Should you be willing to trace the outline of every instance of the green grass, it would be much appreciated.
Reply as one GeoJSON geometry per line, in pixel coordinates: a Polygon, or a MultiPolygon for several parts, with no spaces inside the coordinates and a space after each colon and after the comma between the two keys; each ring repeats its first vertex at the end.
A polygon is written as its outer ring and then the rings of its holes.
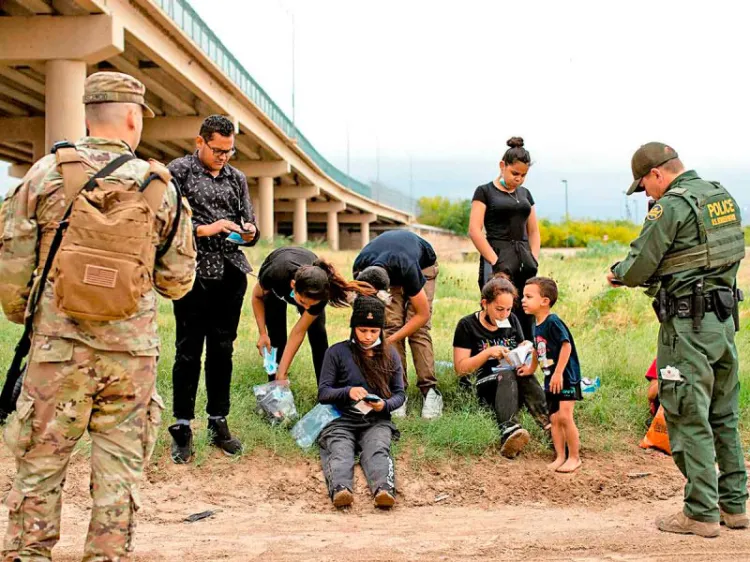
{"type": "MultiPolygon", "coordinates": [[[[614,246],[595,246],[573,257],[544,254],[541,260],[541,274],[553,277],[560,286],[560,299],[555,310],[569,325],[576,339],[584,377],[601,377],[602,386],[595,396],[578,404],[575,412],[586,454],[627,450],[643,437],[648,411],[644,373],[655,355],[657,324],[648,299],[639,290],[607,289],[604,280],[609,264],[624,255],[625,247],[614,246]]],[[[474,397],[459,390],[453,369],[438,365],[437,374],[446,405],[445,415],[439,420],[425,422],[418,417],[421,404],[412,366],[409,367],[409,417],[397,422],[403,437],[396,447],[398,455],[419,462],[459,456],[472,457],[496,453],[498,434],[493,418],[478,405],[474,397]]],[[[259,450],[287,457],[318,455],[316,451],[302,452],[291,439],[288,429],[270,426],[254,413],[255,402],[252,387],[267,380],[256,348],[257,332],[251,310],[248,291],[235,348],[235,367],[232,385],[232,411],[229,417],[230,426],[245,444],[247,452],[259,450]]],[[[433,334],[436,362],[451,361],[453,332],[458,319],[478,309],[475,262],[441,263],[433,320],[433,334]]],[[[159,326],[162,339],[162,352],[158,372],[158,389],[168,406],[155,455],[160,456],[168,452],[169,438],[165,428],[171,421],[171,372],[174,356],[174,324],[171,303],[164,301],[160,305],[159,326]]],[[[301,415],[313,407],[316,395],[315,378],[308,345],[305,341],[291,369],[292,388],[301,415]]],[[[211,452],[205,437],[205,389],[201,386],[197,402],[197,463],[201,464],[211,452]]],[[[330,343],[344,340],[348,335],[349,310],[328,308],[328,324],[330,343]]],[[[750,445],[750,396],[748,371],[741,369],[741,429],[744,446],[750,445]]],[[[0,365],[9,363],[20,328],[2,319],[0,323],[0,365]]],[[[330,252],[320,245],[313,249],[333,261],[347,276],[356,252],[330,252]]],[[[742,310],[744,327],[737,340],[741,359],[750,351],[749,304],[745,303],[742,310]]],[[[248,252],[256,270],[271,247],[261,246],[248,252]]],[[[523,415],[522,422],[538,438],[540,433],[528,415],[523,415]]],[[[750,266],[741,269],[741,286],[750,285],[750,266]]],[[[298,314],[290,309],[286,318],[290,329],[298,314]]]]}

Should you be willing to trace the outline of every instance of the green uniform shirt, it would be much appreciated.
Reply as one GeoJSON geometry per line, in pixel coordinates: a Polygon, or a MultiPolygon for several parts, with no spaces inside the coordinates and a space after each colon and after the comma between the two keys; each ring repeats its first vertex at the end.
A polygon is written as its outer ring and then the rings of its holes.
{"type": "MultiPolygon", "coordinates": [[[[675,252],[685,250],[701,244],[697,219],[687,202],[679,197],[662,197],[648,214],[639,237],[631,243],[630,251],[626,259],[614,266],[612,270],[616,277],[626,285],[632,287],[652,284],[655,280],[651,279],[667,251],[675,252]]],[[[740,263],[736,263],[719,269],[709,270],[701,268],[693,269],[666,276],[661,279],[661,284],[671,297],[681,297],[691,294],[693,285],[700,279],[704,279],[704,293],[720,288],[733,288],[740,263]]],[[[678,186],[688,190],[699,182],[706,183],[692,170],[679,175],[670,185],[666,191],[678,186]]]]}

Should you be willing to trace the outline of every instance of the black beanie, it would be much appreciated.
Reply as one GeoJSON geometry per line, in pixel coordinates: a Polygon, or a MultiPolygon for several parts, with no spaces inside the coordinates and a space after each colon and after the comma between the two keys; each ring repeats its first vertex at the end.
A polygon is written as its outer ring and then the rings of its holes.
{"type": "Polygon", "coordinates": [[[350,324],[350,328],[363,327],[383,328],[385,320],[385,305],[378,297],[360,295],[355,300],[352,307],[352,314],[350,324]]]}
{"type": "Polygon", "coordinates": [[[363,270],[357,275],[356,280],[369,283],[374,288],[378,291],[382,290],[387,291],[390,289],[390,282],[388,273],[386,269],[380,266],[369,266],[363,270]]]}

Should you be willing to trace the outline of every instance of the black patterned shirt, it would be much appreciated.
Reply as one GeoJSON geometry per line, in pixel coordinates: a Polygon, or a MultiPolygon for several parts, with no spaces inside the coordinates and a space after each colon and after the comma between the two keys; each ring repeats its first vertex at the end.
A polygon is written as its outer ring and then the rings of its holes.
{"type": "MultiPolygon", "coordinates": [[[[243,173],[227,163],[215,178],[203,165],[196,153],[173,160],[168,166],[174,181],[188,201],[192,209],[194,234],[198,226],[208,225],[224,218],[240,225],[246,221],[256,226],[256,233],[251,245],[255,244],[260,236],[250,198],[246,179],[243,173]]],[[[214,236],[195,237],[198,255],[197,260],[196,277],[208,279],[223,279],[225,263],[228,262],[247,275],[253,270],[244,253],[237,244],[226,240],[227,234],[222,233],[214,236]]]]}

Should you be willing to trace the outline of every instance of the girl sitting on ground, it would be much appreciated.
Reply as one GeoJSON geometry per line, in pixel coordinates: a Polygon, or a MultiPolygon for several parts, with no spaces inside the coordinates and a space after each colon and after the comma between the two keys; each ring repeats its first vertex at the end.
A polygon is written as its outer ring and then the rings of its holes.
{"type": "Polygon", "coordinates": [[[523,332],[520,322],[512,311],[518,293],[514,285],[506,277],[498,276],[487,282],[482,289],[481,310],[462,318],[456,327],[453,344],[454,350],[454,367],[459,376],[464,377],[476,373],[476,394],[482,404],[492,409],[500,427],[501,437],[501,455],[510,458],[516,456],[530,440],[530,435],[518,422],[517,417],[520,407],[524,405],[542,428],[549,431],[550,425],[544,391],[529,367],[516,369],[501,365],[501,359],[506,359],[510,351],[523,343],[523,332]]]}
{"type": "Polygon", "coordinates": [[[391,441],[399,438],[399,432],[391,421],[391,413],[405,402],[404,379],[401,361],[395,348],[388,344],[383,336],[386,304],[376,297],[358,295],[353,304],[350,339],[331,346],[325,354],[320,378],[318,399],[320,403],[335,405],[342,415],[325,427],[318,440],[322,465],[330,497],[335,507],[349,506],[353,500],[353,477],[355,457],[359,451],[361,465],[378,508],[389,508],[394,505],[396,492],[394,464],[391,452],[391,441]]]}

